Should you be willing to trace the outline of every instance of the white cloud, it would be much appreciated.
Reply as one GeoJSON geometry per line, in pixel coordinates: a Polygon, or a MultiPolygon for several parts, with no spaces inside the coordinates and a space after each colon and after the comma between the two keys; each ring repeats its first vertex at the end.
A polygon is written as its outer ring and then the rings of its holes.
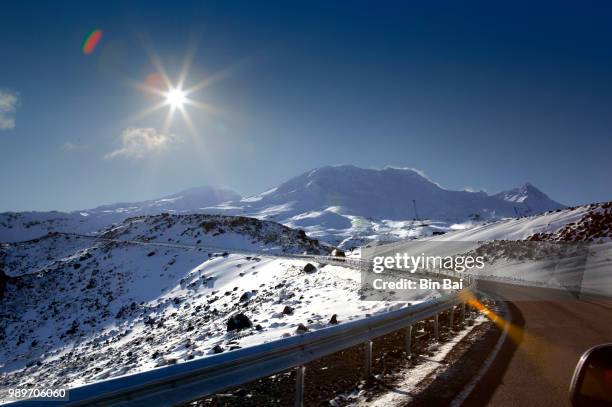
{"type": "Polygon", "coordinates": [[[15,114],[18,103],[18,93],[13,91],[0,89],[0,130],[9,130],[15,128],[16,124],[15,118],[15,114]]]}
{"type": "Polygon", "coordinates": [[[175,140],[175,136],[158,133],[154,128],[141,128],[129,127],[123,131],[120,137],[122,147],[109,153],[104,156],[105,159],[112,159],[118,157],[136,158],[139,159],[153,153],[158,153],[167,149],[170,144],[175,140]]]}

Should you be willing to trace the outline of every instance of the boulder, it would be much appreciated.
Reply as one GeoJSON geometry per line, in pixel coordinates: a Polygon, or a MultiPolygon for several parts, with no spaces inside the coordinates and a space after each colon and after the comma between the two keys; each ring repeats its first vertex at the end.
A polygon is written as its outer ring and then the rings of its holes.
{"type": "Polygon", "coordinates": [[[252,327],[252,323],[248,317],[242,313],[237,314],[232,316],[228,319],[227,324],[227,331],[230,331],[246,329],[252,327]]]}
{"type": "Polygon", "coordinates": [[[303,271],[307,273],[312,273],[316,271],[317,269],[312,263],[308,263],[304,266],[303,271]]]}

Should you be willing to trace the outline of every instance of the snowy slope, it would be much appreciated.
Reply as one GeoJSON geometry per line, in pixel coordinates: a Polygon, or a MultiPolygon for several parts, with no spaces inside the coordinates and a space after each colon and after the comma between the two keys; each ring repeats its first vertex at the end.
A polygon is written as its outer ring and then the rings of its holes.
{"type": "Polygon", "coordinates": [[[0,213],[0,242],[14,242],[27,240],[39,237],[53,231],[73,232],[86,234],[91,233],[114,223],[120,222],[129,217],[151,214],[167,213],[202,212],[201,208],[219,204],[227,201],[240,199],[239,195],[229,189],[208,187],[199,187],[154,200],[132,203],[120,203],[101,206],[87,210],[81,210],[67,213],[54,211],[46,212],[12,212],[0,213]]]}
{"type": "MultiPolygon", "coordinates": [[[[518,219],[510,219],[426,239],[410,246],[410,250],[423,250],[453,247],[450,242],[461,242],[460,247],[465,251],[472,251],[472,255],[485,255],[486,267],[476,272],[480,278],[491,279],[508,283],[533,285],[566,290],[576,297],[585,294],[593,294],[612,298],[612,279],[609,274],[612,267],[612,202],[604,202],[576,207],[518,219]]],[[[399,244],[389,249],[403,250],[399,244]]]]}
{"type": "Polygon", "coordinates": [[[0,261],[10,277],[0,311],[0,394],[9,388],[34,383],[38,386],[74,385],[187,360],[299,333],[300,323],[310,330],[328,326],[334,313],[340,323],[403,305],[383,302],[360,302],[360,272],[342,267],[318,265],[314,272],[305,273],[305,260],[281,258],[259,253],[250,255],[209,251],[200,246],[231,243],[236,249],[266,251],[270,253],[325,251],[326,248],[294,231],[270,222],[203,215],[161,215],[130,219],[105,232],[106,237],[124,240],[130,239],[149,240],[149,245],[104,241],[54,234],[35,241],[3,245],[0,261]],[[238,313],[245,314],[253,326],[240,330],[228,331],[227,320],[238,313]],[[199,246],[193,249],[162,245],[168,242],[199,246]]]}
{"type": "Polygon", "coordinates": [[[437,236],[430,239],[437,241],[476,241],[509,240],[527,240],[576,241],[585,241],[592,239],[606,241],[612,237],[612,201],[586,205],[548,212],[540,215],[511,219],[507,219],[488,224],[448,233],[442,236],[437,236]]]}

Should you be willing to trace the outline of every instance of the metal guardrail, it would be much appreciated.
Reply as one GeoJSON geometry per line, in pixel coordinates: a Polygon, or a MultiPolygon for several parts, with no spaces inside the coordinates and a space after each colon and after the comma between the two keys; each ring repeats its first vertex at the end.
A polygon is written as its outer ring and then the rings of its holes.
{"type": "MultiPolygon", "coordinates": [[[[296,407],[303,403],[305,364],[342,350],[365,343],[365,371],[368,376],[371,371],[373,339],[406,328],[406,352],[410,355],[412,325],[422,320],[434,318],[434,337],[438,340],[438,313],[452,309],[450,322],[452,327],[455,306],[461,306],[460,319],[465,317],[464,293],[475,289],[475,279],[466,275],[461,275],[468,283],[463,290],[408,307],[375,315],[367,318],[348,322],[295,336],[182,363],[84,385],[69,390],[69,401],[45,401],[44,406],[145,406],[150,407],[174,405],[184,403],[284,371],[297,367],[296,384],[296,407]]],[[[298,255],[290,257],[308,258],[318,262],[337,264],[360,269],[366,266],[367,262],[355,259],[326,256],[307,256],[298,255]]],[[[18,406],[40,406],[41,401],[24,400],[7,404],[18,406]]],[[[453,273],[434,273],[430,276],[458,277],[453,273]]]]}

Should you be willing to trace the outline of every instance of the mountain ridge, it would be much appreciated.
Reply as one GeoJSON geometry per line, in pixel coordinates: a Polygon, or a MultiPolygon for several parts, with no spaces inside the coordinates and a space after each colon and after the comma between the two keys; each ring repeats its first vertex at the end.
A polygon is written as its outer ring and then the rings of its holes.
{"type": "Polygon", "coordinates": [[[204,213],[247,216],[272,220],[291,227],[303,229],[314,237],[336,244],[356,236],[375,241],[379,236],[386,235],[392,239],[411,237],[446,231],[455,224],[487,221],[508,217],[525,216],[566,207],[553,200],[530,183],[491,195],[484,192],[455,191],[443,188],[419,171],[411,168],[386,167],[382,169],[369,169],[348,165],[318,167],[298,175],[262,193],[244,198],[227,188],[197,187],[161,198],[133,203],[121,203],[99,206],[92,209],[67,213],[57,212],[0,213],[0,241],[15,241],[38,237],[52,231],[74,231],[82,233],[92,233],[111,224],[120,222],[129,217],[162,213],[204,213]],[[413,233],[425,219],[431,227],[413,233]]]}

